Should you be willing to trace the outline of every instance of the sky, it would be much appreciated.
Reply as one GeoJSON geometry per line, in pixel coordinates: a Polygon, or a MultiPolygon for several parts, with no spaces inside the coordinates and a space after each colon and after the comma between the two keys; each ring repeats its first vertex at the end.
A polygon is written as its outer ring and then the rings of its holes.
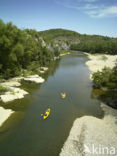
{"type": "Polygon", "coordinates": [[[117,37],[117,0],[0,0],[0,18],[6,23],[10,21],[17,26],[22,29],[28,28],[33,29],[37,29],[35,30],[39,31],[56,28],[61,28],[76,31],[82,34],[94,34],[108,36],[113,37],[117,37]]]}

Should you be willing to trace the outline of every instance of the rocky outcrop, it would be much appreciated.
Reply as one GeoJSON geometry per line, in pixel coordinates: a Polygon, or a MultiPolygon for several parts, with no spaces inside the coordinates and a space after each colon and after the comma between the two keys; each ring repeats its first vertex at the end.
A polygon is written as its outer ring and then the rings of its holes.
{"type": "Polygon", "coordinates": [[[101,107],[105,114],[103,119],[101,119],[91,116],[84,116],[75,120],[75,121],[68,137],[61,151],[60,156],[86,156],[97,155],[103,156],[112,155],[116,156],[117,155],[117,151],[116,147],[117,143],[117,110],[114,109],[104,104],[101,104],[101,107]]]}
{"type": "Polygon", "coordinates": [[[65,50],[70,50],[71,46],[71,45],[75,44],[79,44],[80,42],[81,41],[77,38],[75,38],[69,37],[70,38],[62,37],[57,37],[57,38],[52,40],[51,42],[47,43],[44,41],[42,37],[41,36],[40,40],[41,38],[42,46],[46,46],[51,52],[55,52],[56,48],[58,51],[65,50]]]}
{"type": "Polygon", "coordinates": [[[61,36],[57,38],[53,41],[57,44],[55,45],[59,45],[57,46],[60,47],[60,50],[70,50],[72,44],[79,44],[80,42],[80,40],[78,38],[74,37],[75,38],[71,37],[66,38],[68,37],[61,37],[61,36]]]}
{"type": "MultiPolygon", "coordinates": [[[[41,77],[38,75],[29,75],[31,76],[23,77],[18,77],[10,79],[6,82],[1,83],[0,85],[6,88],[6,92],[0,95],[0,100],[4,102],[4,103],[15,100],[15,99],[19,99],[24,98],[24,96],[28,94],[28,92],[22,89],[18,88],[21,84],[20,81],[22,80],[32,82],[39,83],[43,83],[45,80],[41,77]]],[[[44,72],[48,70],[48,68],[46,67],[41,67],[41,68],[43,71],[44,72]]]]}

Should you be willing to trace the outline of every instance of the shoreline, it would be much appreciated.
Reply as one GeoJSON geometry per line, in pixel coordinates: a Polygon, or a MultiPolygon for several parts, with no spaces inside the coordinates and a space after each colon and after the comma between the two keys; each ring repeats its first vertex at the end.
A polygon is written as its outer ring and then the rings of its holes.
{"type": "MultiPolygon", "coordinates": [[[[78,156],[85,155],[83,156],[98,155],[95,153],[93,153],[92,149],[92,145],[94,145],[98,148],[100,144],[100,147],[107,147],[109,150],[112,146],[115,150],[113,154],[113,155],[117,155],[117,149],[115,149],[117,144],[117,140],[114,138],[117,138],[117,110],[114,109],[102,103],[101,104],[101,109],[102,109],[104,113],[104,117],[101,119],[97,118],[93,116],[84,116],[75,120],[71,129],[68,137],[63,146],[59,155],[62,156],[78,156]],[[106,135],[106,139],[105,137],[106,135]]],[[[104,54],[92,55],[88,53],[84,53],[88,56],[89,60],[85,63],[88,67],[91,72],[90,77],[91,81],[92,79],[92,73],[94,72],[101,71],[105,66],[108,67],[112,68],[115,66],[115,62],[117,58],[117,55],[106,55],[104,54]]],[[[107,153],[102,154],[105,156],[109,154],[107,153]]]]}
{"type": "MultiPolygon", "coordinates": [[[[37,83],[43,83],[46,81],[43,78],[38,75],[28,75],[30,76],[22,77],[24,76],[20,77],[15,77],[5,81],[5,82],[0,83],[0,85],[6,88],[6,91],[2,94],[0,94],[0,101],[1,101],[5,103],[16,100],[17,99],[25,98],[23,97],[28,94],[29,94],[28,92],[24,90],[19,88],[20,85],[21,87],[21,82],[22,80],[25,81],[37,83]]],[[[0,121],[0,126],[2,126],[5,121],[15,112],[10,109],[4,109],[4,108],[0,106],[0,116],[1,114],[0,121]]],[[[40,67],[39,72],[40,73],[44,74],[44,73],[48,71],[48,67],[40,67]]],[[[67,53],[65,54],[61,54],[59,57],[69,54],[71,53],[67,53]]],[[[54,60],[58,59],[58,56],[57,58],[54,58],[54,60]]]]}
{"type": "Polygon", "coordinates": [[[0,84],[2,86],[6,88],[6,91],[2,94],[0,96],[0,100],[5,103],[11,101],[15,100],[16,99],[20,99],[25,97],[23,96],[29,93],[24,90],[17,87],[21,86],[21,82],[22,80],[25,81],[37,83],[43,83],[45,80],[41,77],[38,75],[30,75],[26,77],[16,77],[8,80],[8,81],[1,83],[0,84]]]}
{"type": "Polygon", "coordinates": [[[4,122],[13,114],[11,113],[13,113],[15,112],[10,109],[4,109],[4,108],[0,106],[0,128],[4,122]]]}
{"type": "MultiPolygon", "coordinates": [[[[24,98],[25,95],[29,94],[28,92],[24,90],[19,88],[19,86],[23,85],[21,83],[22,80],[25,81],[37,83],[43,83],[46,81],[43,78],[38,75],[30,75],[26,77],[15,77],[4,82],[0,83],[0,85],[6,88],[6,91],[2,94],[0,96],[0,101],[4,102],[5,103],[18,99],[24,98]]],[[[10,109],[4,109],[4,108],[0,106],[0,126],[2,126],[7,119],[12,115],[13,112],[14,114],[14,111],[10,109]]],[[[41,73],[43,70],[43,74],[44,73],[49,69],[46,67],[41,67],[41,73]]]]}
{"type": "MultiPolygon", "coordinates": [[[[96,155],[100,155],[99,150],[99,148],[105,147],[108,148],[108,153],[112,146],[114,149],[116,149],[117,142],[116,137],[117,139],[117,111],[114,109],[102,103],[101,102],[101,107],[104,112],[104,117],[101,119],[97,118],[93,116],[85,116],[78,118],[75,120],[71,129],[68,137],[64,144],[63,148],[61,150],[60,156],[81,156],[81,155],[85,156],[96,155]],[[95,146],[97,153],[93,153],[93,149],[92,146],[95,146]]],[[[115,150],[115,155],[113,150],[113,155],[117,156],[117,151],[115,150]]],[[[106,150],[104,154],[102,155],[107,156],[108,154],[106,150]]]]}
{"type": "Polygon", "coordinates": [[[96,54],[92,55],[94,54],[85,53],[89,59],[85,64],[86,64],[91,72],[90,77],[91,81],[92,79],[91,80],[92,74],[93,72],[102,71],[102,70],[105,66],[111,68],[111,69],[115,66],[117,58],[117,55],[113,55],[101,54],[96,54]]]}

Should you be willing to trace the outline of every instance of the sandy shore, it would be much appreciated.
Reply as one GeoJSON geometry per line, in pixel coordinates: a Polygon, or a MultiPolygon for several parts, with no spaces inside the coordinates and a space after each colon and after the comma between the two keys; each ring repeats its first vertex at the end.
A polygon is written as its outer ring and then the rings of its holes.
{"type": "MultiPolygon", "coordinates": [[[[94,72],[101,71],[104,67],[108,67],[113,68],[115,65],[117,59],[117,55],[113,55],[99,54],[94,55],[86,53],[85,53],[88,57],[90,60],[86,62],[86,64],[91,72],[93,73],[94,72]]],[[[91,75],[92,75],[91,73],[90,77],[91,79],[91,75]]]]}
{"type": "MultiPolygon", "coordinates": [[[[61,151],[60,156],[92,156],[90,155],[99,156],[103,156],[112,155],[117,156],[117,130],[117,110],[113,109],[108,106],[104,104],[101,104],[101,107],[104,112],[104,116],[103,119],[101,119],[91,116],[84,116],[75,120],[70,132],[70,133],[61,151]]],[[[93,72],[100,71],[106,66],[107,67],[113,68],[117,59],[117,55],[111,56],[113,55],[93,55],[86,53],[85,53],[89,58],[90,60],[86,62],[86,64],[90,70],[91,72],[90,79],[93,72]]]]}

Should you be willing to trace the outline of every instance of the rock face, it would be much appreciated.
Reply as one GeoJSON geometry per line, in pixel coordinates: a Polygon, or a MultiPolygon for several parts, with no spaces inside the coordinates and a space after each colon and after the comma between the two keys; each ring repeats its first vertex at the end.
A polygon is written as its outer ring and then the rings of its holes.
{"type": "Polygon", "coordinates": [[[79,44],[80,42],[80,36],[82,36],[78,33],[73,31],[62,29],[52,29],[48,30],[39,32],[40,36],[40,39],[42,46],[46,46],[50,51],[54,53],[55,52],[56,54],[56,51],[60,52],[62,50],[69,50],[71,49],[71,45],[79,44]]]}
{"type": "Polygon", "coordinates": [[[104,104],[101,104],[102,110],[103,110],[105,114],[103,119],[101,119],[91,116],[86,116],[76,119],[71,130],[69,135],[61,151],[60,156],[92,156],[90,155],[99,156],[103,156],[112,155],[116,156],[117,154],[117,147],[116,149],[117,143],[117,110],[115,110],[104,104]]]}
{"type": "Polygon", "coordinates": [[[46,43],[42,37],[38,38],[40,39],[42,47],[45,47],[46,45],[46,43]]]}
{"type": "Polygon", "coordinates": [[[58,46],[59,51],[62,50],[70,50],[72,44],[79,44],[80,42],[80,40],[79,39],[74,37],[75,38],[71,37],[66,38],[68,37],[60,37],[62,36],[58,37],[55,39],[54,38],[54,42],[56,46],[57,48],[58,46]]]}

